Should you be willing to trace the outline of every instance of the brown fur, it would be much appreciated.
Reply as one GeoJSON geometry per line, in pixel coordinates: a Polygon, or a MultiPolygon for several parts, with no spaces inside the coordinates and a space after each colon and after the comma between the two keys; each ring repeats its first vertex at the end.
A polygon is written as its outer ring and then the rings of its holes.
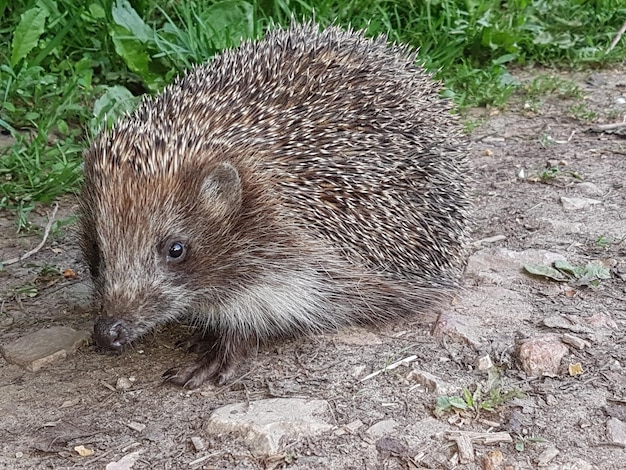
{"type": "Polygon", "coordinates": [[[414,55],[405,49],[386,45],[384,38],[369,41],[359,33],[331,28],[319,33],[313,23],[272,32],[259,43],[247,43],[186,74],[155,99],[147,99],[135,113],[98,138],[86,154],[81,221],[83,250],[92,274],[101,315],[94,334],[98,344],[119,349],[161,323],[189,316],[205,333],[202,361],[192,367],[167,371],[167,380],[194,388],[208,379],[223,382],[233,376],[238,359],[257,343],[269,339],[339,327],[349,323],[377,322],[425,309],[443,300],[456,284],[463,262],[467,208],[467,142],[447,103],[438,98],[438,86],[414,63],[414,55]],[[171,255],[184,247],[184,255],[175,259],[171,255]]]}

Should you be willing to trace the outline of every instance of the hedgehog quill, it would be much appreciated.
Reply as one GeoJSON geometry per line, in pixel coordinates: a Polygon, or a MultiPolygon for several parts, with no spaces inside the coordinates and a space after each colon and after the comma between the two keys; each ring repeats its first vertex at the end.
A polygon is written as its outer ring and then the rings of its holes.
{"type": "Polygon", "coordinates": [[[223,384],[236,377],[239,363],[260,343],[296,335],[311,334],[352,324],[379,323],[425,311],[450,298],[463,269],[468,215],[468,142],[448,102],[439,98],[440,86],[415,62],[416,54],[407,47],[388,45],[385,36],[367,40],[362,33],[333,27],[322,30],[311,22],[269,32],[264,39],[227,51],[182,76],[155,98],[146,98],[137,110],[97,137],[85,154],[80,223],[82,249],[94,283],[94,299],[100,315],[93,329],[97,345],[118,350],[163,323],[188,320],[200,330],[194,341],[200,355],[196,362],[166,371],[165,380],[194,389],[207,381],[223,384]]]}

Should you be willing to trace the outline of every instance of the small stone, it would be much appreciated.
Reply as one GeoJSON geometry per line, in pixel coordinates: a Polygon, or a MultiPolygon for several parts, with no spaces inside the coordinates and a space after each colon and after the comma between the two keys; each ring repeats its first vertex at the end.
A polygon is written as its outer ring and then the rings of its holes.
{"type": "Polygon", "coordinates": [[[559,402],[557,398],[552,394],[547,394],[546,397],[546,403],[550,406],[557,406],[559,402]]]}
{"type": "Polygon", "coordinates": [[[355,432],[365,424],[359,419],[356,420],[344,426],[345,429],[351,433],[355,432]]]}
{"type": "Polygon", "coordinates": [[[111,462],[106,465],[105,470],[130,470],[138,460],[140,455],[144,450],[139,450],[126,455],[119,460],[114,462],[111,462]]]}
{"type": "Polygon", "coordinates": [[[116,382],[116,384],[115,389],[124,391],[128,390],[133,387],[133,383],[129,378],[123,377],[119,377],[116,382]]]}
{"type": "Polygon", "coordinates": [[[593,199],[585,198],[574,198],[566,197],[562,196],[560,199],[564,209],[567,211],[580,211],[586,209],[591,206],[601,204],[601,201],[593,199]]]}
{"type": "Polygon", "coordinates": [[[548,465],[560,452],[557,448],[553,446],[549,446],[540,454],[536,460],[538,467],[544,467],[548,465]]]}
{"type": "Polygon", "coordinates": [[[438,377],[428,372],[417,370],[411,370],[406,378],[410,381],[414,381],[424,386],[429,391],[439,396],[442,395],[447,395],[453,391],[454,391],[454,387],[448,384],[438,377]]]}
{"type": "Polygon", "coordinates": [[[134,422],[130,422],[126,425],[130,428],[138,432],[142,432],[146,427],[146,425],[141,423],[134,422]]]}
{"type": "Polygon", "coordinates": [[[583,192],[588,195],[596,196],[600,196],[602,195],[602,191],[598,188],[598,186],[593,183],[589,182],[583,182],[576,185],[576,188],[580,189],[583,192]]]}
{"type": "Polygon", "coordinates": [[[573,315],[555,315],[544,318],[543,323],[546,327],[565,329],[579,333],[589,333],[593,332],[593,329],[583,323],[584,319],[581,317],[573,315]]]}
{"type": "Polygon", "coordinates": [[[588,348],[592,345],[587,341],[574,335],[568,334],[563,334],[561,337],[561,341],[568,345],[569,345],[579,350],[586,348],[588,348]]]}
{"type": "Polygon", "coordinates": [[[366,433],[372,437],[378,438],[392,434],[398,425],[396,421],[392,419],[387,420],[379,421],[367,429],[366,433]]]}
{"type": "Polygon", "coordinates": [[[75,398],[73,399],[64,401],[61,405],[60,407],[61,409],[66,408],[72,407],[76,405],[80,402],[80,398],[75,398]]]}
{"type": "Polygon", "coordinates": [[[495,449],[488,452],[482,456],[480,462],[482,470],[496,470],[500,468],[504,460],[504,457],[502,453],[499,449],[495,449]]]}
{"type": "Polygon", "coordinates": [[[607,435],[610,441],[613,443],[626,447],[626,424],[622,421],[614,417],[609,419],[607,423],[607,435]]]}
{"type": "Polygon", "coordinates": [[[9,344],[0,347],[0,352],[7,361],[20,366],[32,372],[36,372],[48,364],[64,359],[75,351],[81,346],[88,343],[91,338],[91,333],[83,331],[77,331],[68,327],[56,326],[42,329],[34,333],[21,337],[9,344]]]}
{"type": "Polygon", "coordinates": [[[193,446],[196,451],[196,452],[200,452],[206,449],[206,446],[202,438],[198,436],[192,436],[190,439],[193,446]]]}
{"type": "Polygon", "coordinates": [[[385,456],[392,455],[402,456],[406,455],[408,450],[406,446],[396,438],[385,436],[377,440],[375,444],[377,451],[381,454],[385,456]]]}
{"type": "Polygon", "coordinates": [[[285,437],[289,442],[305,436],[313,436],[333,430],[333,426],[325,420],[330,420],[328,403],[324,400],[310,400],[295,398],[273,398],[255,401],[237,403],[223,406],[213,411],[205,426],[207,432],[217,434],[232,432],[239,434],[258,454],[271,455],[279,452],[281,438],[285,437]]]}
{"type": "Polygon", "coordinates": [[[545,334],[541,336],[520,341],[518,349],[518,356],[523,370],[529,377],[556,376],[559,371],[561,360],[568,352],[567,346],[561,342],[560,338],[556,335],[545,334]]]}
{"type": "Polygon", "coordinates": [[[482,371],[486,371],[492,368],[494,365],[488,353],[478,357],[476,363],[477,368],[482,371]]]}

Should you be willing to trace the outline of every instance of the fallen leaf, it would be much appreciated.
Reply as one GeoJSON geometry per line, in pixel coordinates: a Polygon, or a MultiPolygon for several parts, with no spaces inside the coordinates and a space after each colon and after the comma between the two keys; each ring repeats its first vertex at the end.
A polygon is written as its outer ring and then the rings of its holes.
{"type": "Polygon", "coordinates": [[[73,448],[80,456],[85,457],[90,456],[95,452],[91,449],[89,449],[83,446],[84,445],[80,445],[73,448]]]}
{"type": "Polygon", "coordinates": [[[524,264],[524,270],[531,274],[539,276],[548,278],[560,282],[564,282],[570,280],[563,273],[549,266],[537,264],[524,264]]]}
{"type": "Polygon", "coordinates": [[[580,363],[576,363],[574,364],[570,364],[569,367],[569,374],[572,376],[580,375],[584,372],[581,364],[580,363]]]}

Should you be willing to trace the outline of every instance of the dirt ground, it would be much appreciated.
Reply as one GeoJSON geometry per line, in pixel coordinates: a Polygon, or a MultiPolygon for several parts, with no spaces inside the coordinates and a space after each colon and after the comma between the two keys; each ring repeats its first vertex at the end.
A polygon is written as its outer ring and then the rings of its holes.
{"type": "MultiPolygon", "coordinates": [[[[478,126],[471,130],[476,183],[474,241],[489,240],[472,245],[474,267],[453,305],[445,310],[449,329],[437,324],[440,335],[434,335],[435,315],[378,329],[356,329],[265,346],[244,368],[242,380],[219,390],[210,386],[191,391],[160,383],[163,370],[190,359],[172,345],[185,332],[183,327],[162,328],[121,355],[98,354],[90,345],[34,374],[0,359],[0,469],[101,468],[131,452],[142,451],[132,469],[380,468],[483,469],[531,469],[544,464],[553,469],[626,469],[625,437],[610,435],[608,422],[626,423],[626,142],[626,130],[592,130],[596,125],[621,122],[626,114],[626,76],[623,69],[556,76],[577,83],[582,96],[557,89],[543,95],[518,95],[506,111],[475,110],[466,118],[478,126]],[[259,456],[241,436],[207,433],[204,427],[213,410],[220,406],[272,397],[295,397],[328,401],[335,430],[312,437],[290,439],[276,456],[259,456]],[[488,353],[501,375],[500,391],[521,391],[518,397],[504,399],[493,410],[446,410],[439,417],[433,413],[438,394],[416,384],[409,373],[412,368],[434,374],[453,396],[487,383],[487,373],[476,366],[476,359],[488,353]],[[574,266],[600,261],[611,270],[611,278],[589,287],[585,281],[560,283],[523,274],[521,264],[505,275],[496,259],[499,253],[538,253],[543,250],[564,256],[574,266]],[[565,332],[584,340],[580,349],[570,344],[556,374],[532,379],[524,373],[518,353],[520,340],[565,332]],[[464,458],[450,432],[508,433],[512,442],[473,443],[474,463],[464,458]],[[363,376],[410,355],[417,356],[412,363],[363,381],[363,376]],[[582,199],[587,202],[578,208],[566,208],[561,197],[582,199]],[[190,440],[197,435],[206,442],[206,450],[197,450],[190,440]],[[380,434],[370,432],[371,425],[393,423],[380,434]],[[81,456],[74,448],[83,445],[90,455],[81,456]],[[126,387],[116,388],[119,378],[130,379],[126,387]],[[547,448],[559,451],[552,459],[545,457],[547,448]],[[361,420],[347,432],[336,431],[361,420]]],[[[89,281],[70,223],[56,232],[43,249],[23,263],[5,267],[0,273],[0,345],[49,326],[58,325],[89,331],[94,323],[89,308],[89,281]],[[69,268],[78,273],[78,279],[66,279],[57,273],[69,268]]],[[[0,215],[0,259],[12,258],[39,244],[41,231],[16,236],[11,214],[0,215]]],[[[75,202],[70,198],[60,201],[60,220],[70,222],[75,202]]],[[[44,226],[46,207],[40,207],[35,222],[44,226]]]]}

